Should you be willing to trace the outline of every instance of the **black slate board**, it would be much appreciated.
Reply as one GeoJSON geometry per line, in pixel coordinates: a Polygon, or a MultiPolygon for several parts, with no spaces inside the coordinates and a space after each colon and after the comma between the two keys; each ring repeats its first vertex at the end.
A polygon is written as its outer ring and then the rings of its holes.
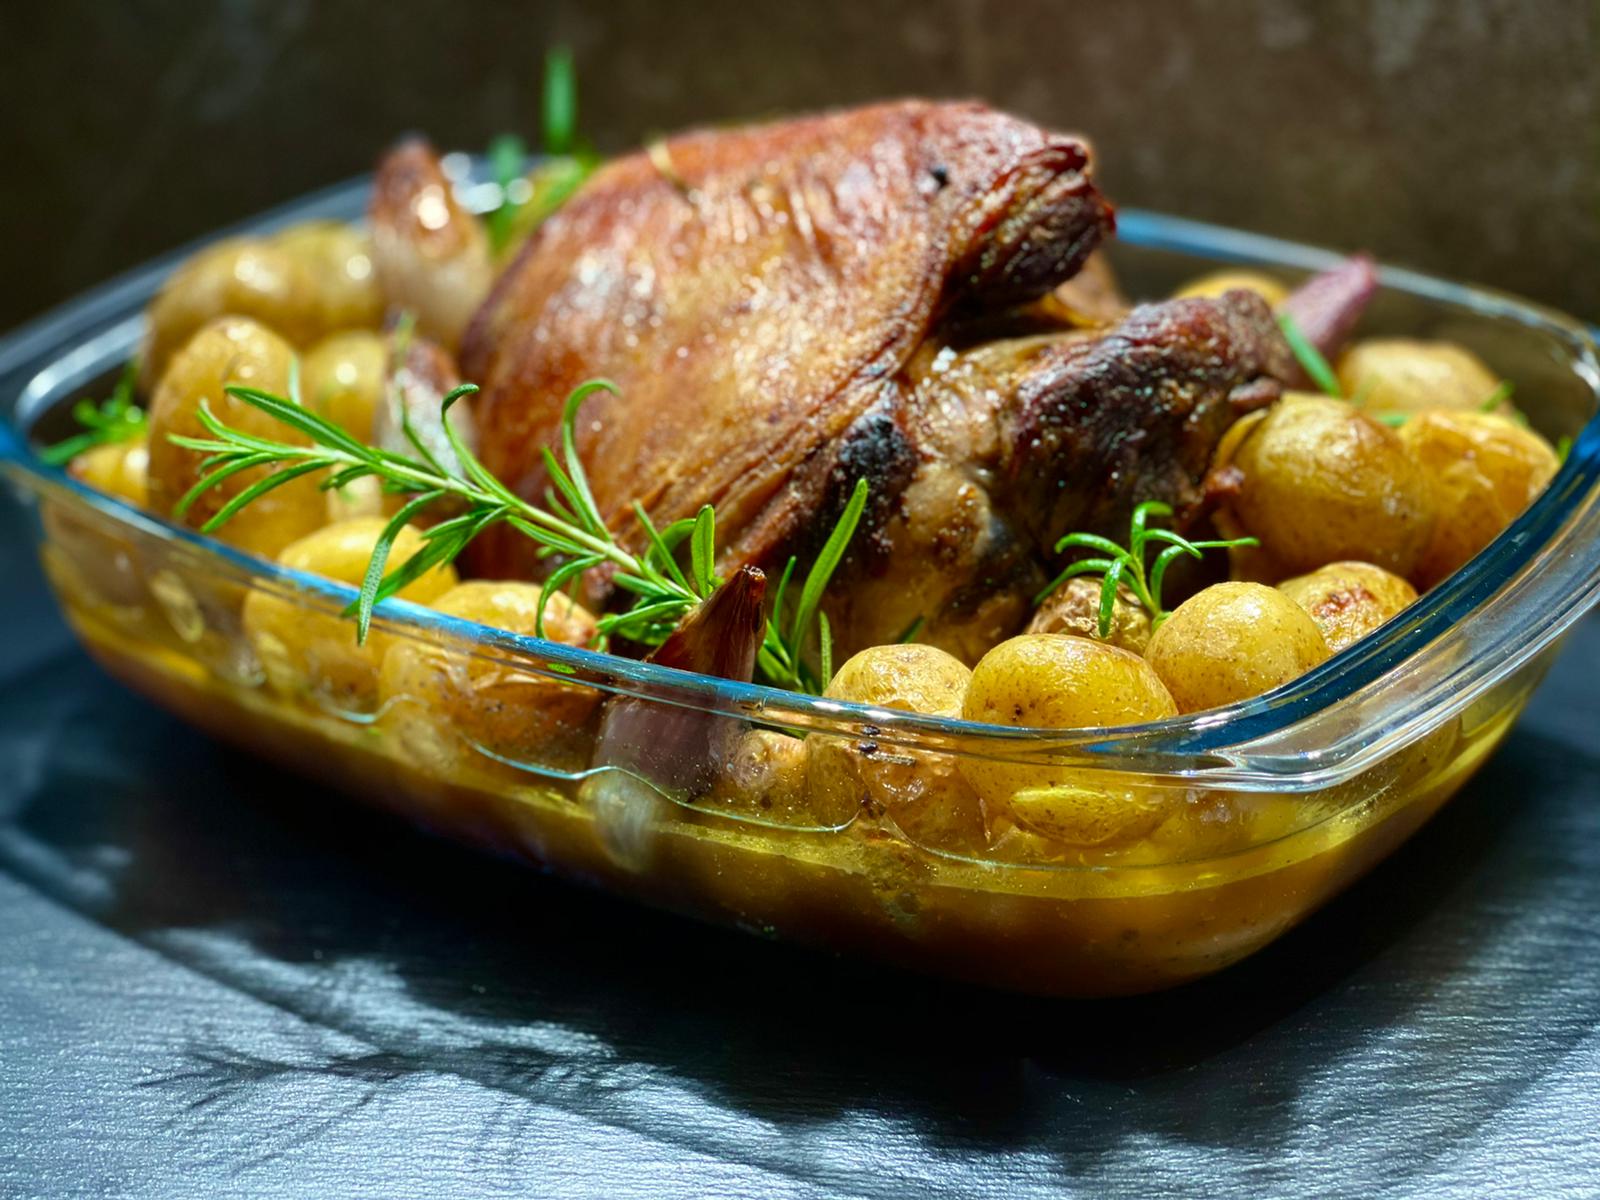
{"type": "Polygon", "coordinates": [[[1371,878],[1275,947],[1218,978],[1158,997],[1103,1003],[1043,1002],[947,985],[687,923],[476,856],[211,743],[107,681],[70,643],[39,584],[19,509],[0,510],[0,837],[0,1195],[582,1195],[924,1195],[1600,1195],[1600,773],[1593,680],[1600,669],[1600,618],[1581,623],[1522,725],[1465,794],[1371,878]]]}

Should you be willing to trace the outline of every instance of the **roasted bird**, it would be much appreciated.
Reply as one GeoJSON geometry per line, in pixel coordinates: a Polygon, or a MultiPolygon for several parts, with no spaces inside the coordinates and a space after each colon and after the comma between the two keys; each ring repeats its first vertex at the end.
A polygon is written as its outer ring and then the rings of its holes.
{"type": "MultiPolygon", "coordinates": [[[[761,127],[691,134],[608,164],[535,233],[489,294],[463,337],[461,371],[483,387],[476,413],[485,465],[525,497],[541,498],[549,485],[540,452],[556,440],[563,398],[583,380],[602,375],[619,387],[587,403],[577,441],[601,512],[621,531],[636,500],[662,525],[714,504],[726,573],[813,553],[860,477],[870,481],[872,502],[827,602],[842,651],[889,641],[920,620],[921,638],[970,660],[1024,624],[1064,532],[1122,529],[1134,504],[1156,498],[1192,515],[1216,443],[1239,414],[1272,401],[1296,367],[1264,301],[1248,292],[1122,308],[1100,281],[1088,306],[1060,294],[1114,227],[1112,208],[1095,186],[1088,145],[974,104],[902,102],[761,127]]],[[[538,576],[524,540],[490,531],[475,549],[483,574],[538,576]]],[[[401,151],[379,175],[380,198],[388,175],[415,171],[414,151],[401,151]]],[[[591,601],[607,603],[606,580],[590,580],[591,601]]]]}

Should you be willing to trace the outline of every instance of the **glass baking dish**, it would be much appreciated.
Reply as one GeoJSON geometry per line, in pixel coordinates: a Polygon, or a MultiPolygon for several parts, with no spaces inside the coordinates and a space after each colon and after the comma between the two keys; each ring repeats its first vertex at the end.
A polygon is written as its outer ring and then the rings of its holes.
{"type": "MultiPolygon", "coordinates": [[[[383,653],[410,655],[412,687],[379,706],[371,688],[332,683],[245,636],[241,613],[251,592],[288,604],[328,662],[348,662],[352,628],[336,618],[352,589],[254,557],[101,495],[40,462],[31,448],[63,435],[69,402],[102,386],[140,341],[143,306],[182,253],[115,280],[0,341],[1,456],[8,476],[35,507],[41,558],[65,615],[89,652],[115,677],[210,733],[391,808],[431,828],[684,913],[1000,987],[1065,996],[1123,994],[1166,987],[1227,966],[1276,938],[1390,852],[1446,801],[1497,746],[1538,682],[1560,636],[1600,592],[1600,430],[1596,349],[1582,326],[1515,298],[1388,269],[1362,332],[1450,338],[1469,346],[1515,386],[1519,403],[1545,436],[1572,438],[1565,464],[1543,497],[1473,562],[1381,630],[1287,687],[1228,709],[1116,730],[1016,730],[865,707],[701,676],[485,628],[397,600],[381,606],[374,624],[383,653]],[[1088,813],[1142,814],[1056,841],[1013,828],[983,841],[918,821],[901,801],[945,786],[963,756],[1072,767],[1072,797],[1088,813]],[[510,701],[518,688],[570,698],[570,720],[530,719],[510,701]]],[[[1322,251],[1150,214],[1122,212],[1113,260],[1131,296],[1163,295],[1186,278],[1222,265],[1247,264],[1292,281],[1335,260],[1322,251]]],[[[315,217],[357,217],[367,188],[358,180],[227,232],[260,232],[315,217]]]]}

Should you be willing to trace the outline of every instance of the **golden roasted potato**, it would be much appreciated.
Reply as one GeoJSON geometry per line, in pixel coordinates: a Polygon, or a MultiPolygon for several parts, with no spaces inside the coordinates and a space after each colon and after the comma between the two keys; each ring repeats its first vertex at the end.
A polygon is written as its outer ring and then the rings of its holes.
{"type": "Polygon", "coordinates": [[[306,406],[363,441],[372,440],[376,412],[383,398],[387,372],[388,348],[386,339],[377,333],[357,330],[333,334],[319,342],[306,353],[301,364],[301,397],[306,406]]]}
{"type": "Polygon", "coordinates": [[[1439,516],[1410,578],[1424,590],[1443,580],[1483,549],[1535,500],[1560,467],[1555,451],[1539,434],[1501,415],[1470,411],[1435,410],[1416,414],[1400,428],[1400,438],[1407,453],[1417,463],[1434,492],[1439,516]]]}
{"type": "Polygon", "coordinates": [[[1262,273],[1243,269],[1224,269],[1201,276],[1191,281],[1174,293],[1173,299],[1219,297],[1229,291],[1240,290],[1253,291],[1262,297],[1274,309],[1288,298],[1288,289],[1276,279],[1262,273]]]}
{"type": "Polygon", "coordinates": [[[169,360],[205,324],[225,316],[248,318],[265,326],[294,345],[305,345],[319,330],[315,280],[301,261],[269,242],[256,239],[231,239],[206,247],[182,264],[163,286],[148,308],[148,329],[140,360],[141,391],[149,392],[164,375],[169,360]]]}
{"type": "MultiPolygon", "coordinates": [[[[494,657],[474,657],[453,646],[409,639],[392,642],[383,660],[379,686],[380,703],[393,714],[402,743],[413,753],[433,754],[449,741],[438,734],[452,730],[461,740],[511,760],[546,766],[564,766],[603,696],[598,690],[494,657]]],[[[536,636],[541,587],[525,582],[479,580],[462,583],[431,599],[430,607],[449,615],[525,636],[536,636]]],[[[545,607],[544,638],[574,646],[588,645],[596,631],[594,616],[563,593],[552,593],[545,607]]]]}
{"type": "Polygon", "coordinates": [[[1099,578],[1079,576],[1065,581],[1047,596],[1037,609],[1025,632],[1069,634],[1104,641],[1141,655],[1151,636],[1150,618],[1131,591],[1120,585],[1113,605],[1111,626],[1107,638],[1099,639],[1099,618],[1102,584],[1099,578]]]}
{"type": "MultiPolygon", "coordinates": [[[[993,647],[975,667],[962,712],[965,719],[1019,727],[1078,729],[1135,724],[1177,715],[1174,699],[1140,656],[1108,643],[1062,634],[1023,634],[993,647]]],[[[1031,832],[1074,845],[1098,845],[1140,836],[1160,823],[1173,796],[1166,789],[1060,763],[999,761],[970,757],[960,763],[962,773],[983,798],[992,815],[1004,814],[1031,832]]]]}
{"type": "Polygon", "coordinates": [[[383,322],[385,300],[377,281],[370,234],[352,225],[337,221],[312,221],[291,227],[273,237],[269,243],[301,264],[311,281],[317,332],[326,335],[338,330],[375,329],[383,322]]]}
{"type": "Polygon", "coordinates": [[[148,434],[122,441],[95,446],[75,456],[67,466],[68,475],[92,487],[140,507],[148,507],[148,479],[149,447],[148,434]]]}
{"type": "MultiPolygon", "coordinates": [[[[315,695],[342,708],[363,711],[370,709],[377,690],[377,672],[388,640],[378,628],[370,631],[365,645],[358,644],[355,620],[332,613],[308,610],[304,604],[263,591],[252,591],[245,601],[243,619],[245,633],[273,688],[290,695],[315,695]]],[[[362,581],[378,538],[387,523],[383,518],[366,516],[326,526],[286,546],[277,557],[281,564],[355,586],[362,581]]],[[[455,568],[447,564],[429,571],[400,591],[399,597],[419,603],[430,603],[456,584],[455,568]]],[[[406,526],[394,541],[388,568],[398,567],[423,547],[423,539],[416,530],[406,526]]]]}
{"type": "Polygon", "coordinates": [[[1327,642],[1307,612],[1282,592],[1259,583],[1229,582],[1212,585],[1178,606],[1153,633],[1145,659],[1169,691],[1179,710],[1186,713],[1219,707],[1265,693],[1300,676],[1329,657],[1327,642]]]}
{"type": "MultiPolygon", "coordinates": [[[[870,814],[887,814],[909,839],[923,845],[956,852],[976,850],[987,842],[981,805],[950,756],[880,744],[869,739],[853,741],[815,733],[807,738],[807,787],[811,811],[827,824],[841,824],[863,806],[870,814]]],[[[840,667],[823,694],[828,698],[936,716],[959,717],[971,672],[957,658],[933,646],[912,643],[872,647],[853,656],[840,667]]]]}
{"type": "Polygon", "coordinates": [[[1407,580],[1372,564],[1356,561],[1342,561],[1282,582],[1277,588],[1309,614],[1321,632],[1331,652],[1336,653],[1364,637],[1395,616],[1417,598],[1417,592],[1407,580]]]}
{"type": "MultiPolygon", "coordinates": [[[[227,316],[204,326],[173,358],[151,400],[149,418],[148,495],[150,507],[161,516],[172,516],[174,507],[200,477],[204,454],[172,444],[170,435],[211,438],[197,416],[203,403],[224,423],[246,432],[290,444],[309,444],[306,436],[223,391],[227,384],[244,384],[279,394],[286,394],[292,350],[281,337],[251,319],[227,316]]],[[[324,524],[326,503],[315,474],[301,477],[271,491],[243,509],[216,532],[217,538],[244,549],[270,556],[324,524]]],[[[180,519],[198,529],[230,499],[275,468],[261,467],[239,472],[199,497],[180,519]]]]}
{"type": "Polygon", "coordinates": [[[1395,432],[1341,401],[1303,393],[1290,393],[1239,439],[1223,474],[1231,481],[1224,502],[1227,525],[1259,539],[1266,557],[1290,574],[1304,573],[1334,561],[1361,558],[1408,578],[1432,535],[1435,513],[1434,490],[1395,432]]]}
{"type": "MultiPolygon", "coordinates": [[[[79,511],[77,505],[65,505],[47,500],[40,505],[40,517],[45,539],[41,549],[45,569],[55,588],[82,603],[106,604],[131,616],[144,610],[148,602],[139,544],[117,520],[79,511]]],[[[142,435],[127,441],[96,446],[76,455],[66,467],[68,474],[86,485],[140,507],[147,507],[147,437],[142,435]]]]}
{"type": "Polygon", "coordinates": [[[1335,369],[1346,396],[1360,397],[1362,410],[1375,414],[1406,414],[1437,408],[1479,411],[1496,393],[1500,381],[1476,355],[1456,343],[1402,338],[1376,338],[1359,340],[1341,355],[1335,369]]]}
{"type": "MultiPolygon", "coordinates": [[[[388,382],[388,342],[382,335],[362,329],[333,334],[316,344],[302,359],[301,392],[305,405],[365,442],[375,441],[378,414],[388,382]]],[[[398,500],[390,496],[388,505],[378,480],[366,477],[326,494],[329,521],[378,514],[398,508],[398,500]]]]}

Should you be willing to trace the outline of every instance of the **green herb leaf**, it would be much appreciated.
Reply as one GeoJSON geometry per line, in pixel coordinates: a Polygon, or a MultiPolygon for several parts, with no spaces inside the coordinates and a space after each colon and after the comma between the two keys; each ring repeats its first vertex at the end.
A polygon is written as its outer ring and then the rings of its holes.
{"type": "Polygon", "coordinates": [[[521,203],[514,197],[515,186],[522,174],[527,157],[526,145],[515,134],[503,134],[492,141],[487,153],[488,167],[491,175],[500,190],[501,202],[493,209],[485,213],[484,219],[492,253],[497,255],[510,243],[516,215],[521,203]]]}
{"type": "Polygon", "coordinates": [[[714,573],[715,539],[715,517],[713,507],[707,505],[702,507],[695,521],[690,541],[691,567],[697,590],[702,597],[709,596],[717,585],[714,573]]]}
{"type": "Polygon", "coordinates": [[[1480,406],[1481,411],[1492,413],[1511,401],[1514,391],[1514,384],[1508,380],[1502,380],[1485,399],[1480,406]]]}
{"type": "Polygon", "coordinates": [[[547,577],[542,586],[539,598],[535,626],[536,635],[542,638],[546,636],[545,629],[545,612],[551,597],[570,580],[575,579],[589,569],[601,565],[603,558],[591,555],[584,557],[572,558],[557,568],[547,577]]]}
{"type": "Polygon", "coordinates": [[[1287,343],[1307,376],[1325,393],[1335,398],[1343,398],[1343,393],[1336,374],[1324,356],[1310,341],[1298,324],[1288,312],[1280,311],[1276,319],[1287,343]]]}
{"type": "Polygon", "coordinates": [[[136,405],[135,399],[138,365],[136,360],[130,360],[124,367],[109,397],[97,403],[86,398],[73,405],[72,414],[83,431],[39,451],[38,456],[47,465],[61,467],[83,452],[98,446],[134,440],[148,432],[146,413],[136,405]]]}
{"type": "Polygon", "coordinates": [[[643,506],[636,501],[633,506],[636,519],[650,540],[658,561],[664,570],[686,591],[693,590],[677,562],[675,553],[677,542],[694,530],[696,522],[687,519],[674,523],[665,534],[658,532],[643,506]]]}
{"type": "Polygon", "coordinates": [[[247,505],[257,500],[269,492],[295,479],[310,473],[325,469],[321,464],[313,461],[279,467],[232,497],[210,518],[201,527],[201,533],[213,533],[247,505]]]}
{"type": "Polygon", "coordinates": [[[371,618],[395,539],[403,528],[420,512],[443,496],[442,492],[432,491],[419,494],[401,507],[389,521],[377,539],[361,584],[356,607],[358,645],[365,642],[370,626],[371,618]]]}
{"type": "Polygon", "coordinates": [[[824,691],[833,678],[832,641],[831,628],[825,613],[819,609],[817,615],[819,640],[820,686],[824,691]]]}
{"type": "Polygon", "coordinates": [[[558,45],[547,53],[544,72],[542,117],[543,129],[543,151],[550,155],[567,155],[572,149],[577,121],[577,95],[575,73],[572,54],[568,47],[558,45]]]}
{"type": "Polygon", "coordinates": [[[806,634],[816,614],[822,595],[847,548],[864,511],[870,487],[864,478],[858,481],[840,518],[815,560],[802,587],[794,621],[791,654],[797,666],[802,660],[806,634]]]}
{"type": "Polygon", "coordinates": [[[1191,541],[1170,530],[1151,526],[1152,519],[1171,516],[1173,510],[1163,502],[1149,501],[1136,507],[1131,517],[1129,545],[1126,549],[1107,538],[1085,533],[1069,534],[1057,543],[1058,552],[1070,549],[1090,549],[1101,553],[1069,563],[1033,598],[1037,607],[1070,578],[1087,575],[1102,576],[1097,618],[1099,636],[1104,638],[1110,635],[1119,588],[1124,586],[1157,625],[1166,615],[1161,599],[1164,580],[1171,563],[1184,556],[1200,558],[1205,550],[1259,545],[1256,538],[1191,541]],[[1153,563],[1147,566],[1148,549],[1152,543],[1164,546],[1153,563]]]}

